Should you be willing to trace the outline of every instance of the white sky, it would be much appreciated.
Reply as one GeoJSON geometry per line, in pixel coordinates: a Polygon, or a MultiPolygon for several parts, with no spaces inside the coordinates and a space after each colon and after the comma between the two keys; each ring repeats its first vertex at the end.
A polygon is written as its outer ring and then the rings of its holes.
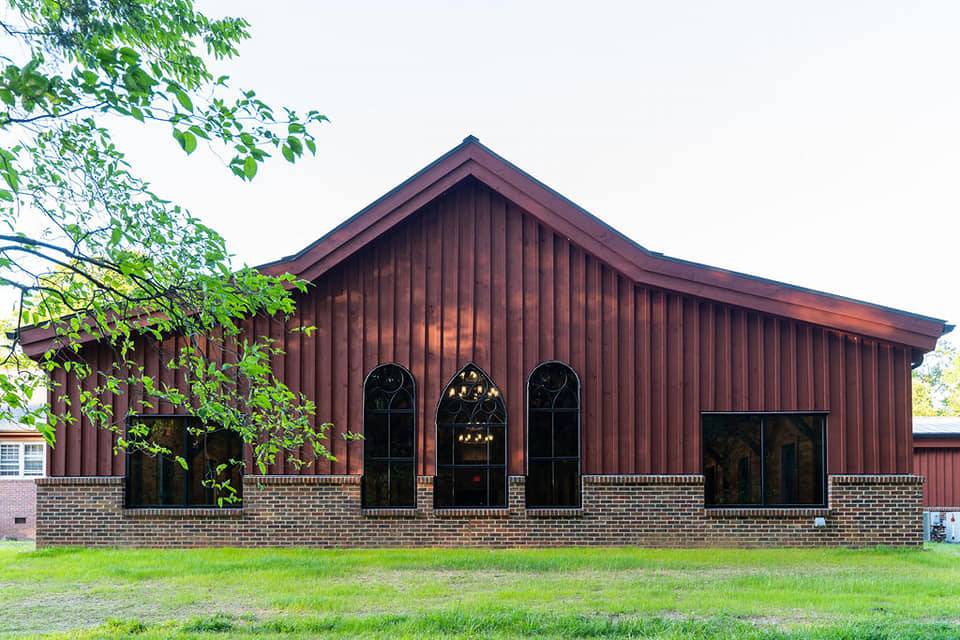
{"type": "Polygon", "coordinates": [[[278,157],[250,184],[241,183],[204,149],[185,159],[166,129],[125,128],[118,137],[137,168],[162,195],[176,199],[224,234],[239,260],[253,265],[297,251],[472,133],[488,146],[648,248],[676,256],[952,320],[960,321],[958,179],[960,175],[960,36],[960,3],[952,2],[556,2],[210,2],[199,5],[213,16],[226,11],[249,18],[254,32],[237,61],[223,67],[237,86],[254,88],[271,103],[319,109],[333,120],[320,132],[318,158],[291,166],[278,157]]]}

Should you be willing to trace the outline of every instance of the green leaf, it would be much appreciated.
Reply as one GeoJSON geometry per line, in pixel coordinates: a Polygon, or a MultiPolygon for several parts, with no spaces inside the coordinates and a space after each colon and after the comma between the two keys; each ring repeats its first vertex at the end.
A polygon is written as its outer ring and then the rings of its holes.
{"type": "Polygon", "coordinates": [[[243,170],[245,176],[248,180],[252,180],[255,176],[257,172],[258,168],[258,163],[252,156],[248,156],[244,161],[243,170]]]}
{"type": "Polygon", "coordinates": [[[188,111],[193,112],[194,107],[192,102],[188,95],[183,91],[179,89],[174,89],[174,92],[177,99],[181,106],[188,111]]]}
{"type": "Polygon", "coordinates": [[[188,131],[184,131],[182,134],[183,140],[183,147],[188,155],[192,153],[196,149],[197,145],[197,138],[192,132],[188,131]]]}
{"type": "Polygon", "coordinates": [[[281,148],[282,155],[287,161],[292,163],[295,162],[295,158],[294,154],[290,148],[287,144],[283,144],[281,148]]]}
{"type": "Polygon", "coordinates": [[[144,117],[143,112],[139,108],[135,106],[131,106],[130,110],[130,114],[137,120],[144,123],[144,117]]]}

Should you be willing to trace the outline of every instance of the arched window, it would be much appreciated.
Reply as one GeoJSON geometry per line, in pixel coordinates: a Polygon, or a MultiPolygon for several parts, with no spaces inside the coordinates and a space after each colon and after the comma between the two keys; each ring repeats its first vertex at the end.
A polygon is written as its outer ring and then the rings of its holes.
{"type": "Polygon", "coordinates": [[[437,476],[435,486],[435,506],[439,508],[462,507],[505,507],[507,503],[506,482],[506,453],[507,431],[506,409],[500,391],[485,373],[473,364],[469,364],[455,375],[444,391],[438,405],[437,416],[437,476]]]}
{"type": "Polygon", "coordinates": [[[526,502],[529,507],[577,507],[580,503],[580,384],[576,373],[568,366],[559,362],[544,362],[534,369],[528,381],[528,473],[526,481],[526,502]]]}
{"type": "Polygon", "coordinates": [[[412,375],[404,368],[395,364],[383,364],[372,370],[364,383],[364,454],[363,505],[367,507],[416,507],[415,479],[415,387],[412,375]]]}

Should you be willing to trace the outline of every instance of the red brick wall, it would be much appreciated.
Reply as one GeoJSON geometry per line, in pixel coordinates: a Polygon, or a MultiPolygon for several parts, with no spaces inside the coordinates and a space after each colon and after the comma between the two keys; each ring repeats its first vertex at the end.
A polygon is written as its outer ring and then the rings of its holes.
{"type": "Polygon", "coordinates": [[[34,478],[26,479],[0,479],[0,539],[7,538],[21,539],[34,537],[36,525],[36,487],[34,478]],[[16,523],[16,518],[25,518],[25,523],[21,524],[16,523]]]}
{"type": "Polygon", "coordinates": [[[102,477],[49,478],[38,480],[38,546],[61,545],[178,546],[255,546],[294,545],[328,547],[477,546],[499,547],[585,545],[711,546],[921,545],[922,478],[915,476],[830,476],[828,509],[771,510],[751,509],[705,510],[703,502],[704,488],[702,475],[584,476],[582,510],[536,510],[524,508],[524,477],[510,477],[509,509],[434,510],[432,477],[419,478],[417,508],[400,510],[363,510],[360,506],[360,476],[247,476],[244,480],[244,505],[242,509],[130,510],[123,509],[123,478],[102,477]],[[827,526],[814,528],[815,517],[823,517],[827,526]]]}

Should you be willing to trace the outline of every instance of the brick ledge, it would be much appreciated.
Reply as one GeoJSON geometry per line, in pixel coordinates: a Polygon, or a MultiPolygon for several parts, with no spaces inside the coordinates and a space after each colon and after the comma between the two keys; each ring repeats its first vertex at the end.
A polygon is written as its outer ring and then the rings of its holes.
{"type": "Polygon", "coordinates": [[[795,508],[728,508],[718,507],[705,509],[705,515],[709,518],[794,518],[827,517],[831,515],[829,508],[809,508],[805,507],[795,508]]]}
{"type": "Polygon", "coordinates": [[[403,518],[416,517],[420,514],[417,508],[362,508],[360,512],[362,516],[371,517],[403,518]]]}
{"type": "Polygon", "coordinates": [[[362,476],[358,475],[245,475],[243,479],[245,483],[254,483],[262,485],[356,485],[361,484],[362,476]]]}
{"type": "Polygon", "coordinates": [[[527,517],[536,518],[578,518],[583,516],[583,510],[580,508],[529,508],[525,510],[527,517]]]}
{"type": "Polygon", "coordinates": [[[66,476],[62,477],[51,477],[35,478],[36,485],[49,486],[88,485],[122,485],[124,482],[124,476],[66,476]]]}
{"type": "Polygon", "coordinates": [[[829,481],[835,485],[922,485],[924,482],[924,477],[910,474],[891,474],[887,475],[871,474],[839,474],[828,476],[829,481]]]}
{"type": "Polygon", "coordinates": [[[704,476],[699,474],[638,474],[636,475],[582,475],[583,483],[589,484],[632,485],[651,485],[655,484],[672,485],[704,485],[704,476]]]}
{"type": "Polygon", "coordinates": [[[218,508],[214,507],[208,508],[123,508],[122,513],[125,518],[135,518],[144,517],[149,518],[160,517],[173,518],[198,517],[221,518],[241,517],[245,514],[243,508],[228,507],[218,508]]]}
{"type": "Polygon", "coordinates": [[[437,517],[462,518],[509,518],[510,512],[508,508],[451,508],[447,509],[434,509],[433,514],[437,517]]]}

